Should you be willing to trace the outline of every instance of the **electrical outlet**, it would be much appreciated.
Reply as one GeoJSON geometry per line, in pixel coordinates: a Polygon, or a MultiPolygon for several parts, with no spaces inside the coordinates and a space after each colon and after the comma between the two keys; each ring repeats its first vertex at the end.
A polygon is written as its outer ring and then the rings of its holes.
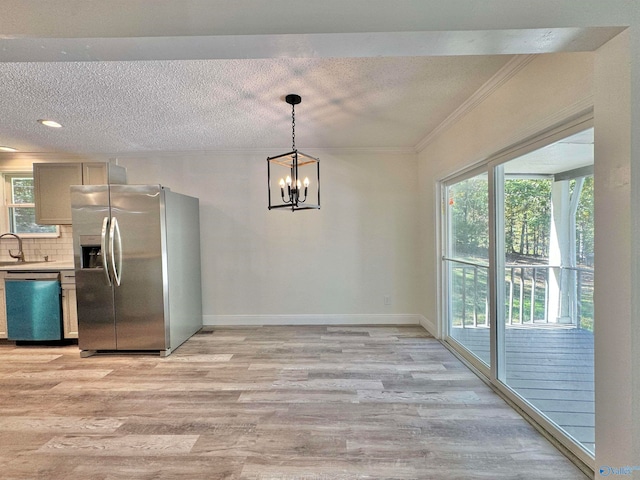
{"type": "Polygon", "coordinates": [[[384,298],[384,305],[391,305],[391,296],[389,295],[384,295],[383,300],[384,298]]]}

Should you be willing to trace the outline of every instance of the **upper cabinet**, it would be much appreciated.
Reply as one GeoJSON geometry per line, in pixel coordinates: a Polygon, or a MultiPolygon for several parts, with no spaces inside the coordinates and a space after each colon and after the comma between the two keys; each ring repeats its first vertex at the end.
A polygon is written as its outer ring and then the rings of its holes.
{"type": "Polygon", "coordinates": [[[90,163],[37,163],[33,164],[34,178],[34,188],[36,223],[43,225],[57,225],[71,224],[71,214],[70,185],[77,185],[126,184],[126,168],[106,162],[92,162],[90,163]]]}
{"type": "Polygon", "coordinates": [[[82,164],[83,185],[123,184],[127,184],[126,171],[124,167],[119,166],[108,163],[96,162],[82,164]]]}
{"type": "Polygon", "coordinates": [[[70,193],[69,189],[70,185],[79,185],[83,183],[83,163],[68,163],[66,164],[34,164],[34,194],[36,223],[43,225],[71,224],[70,193]]]}

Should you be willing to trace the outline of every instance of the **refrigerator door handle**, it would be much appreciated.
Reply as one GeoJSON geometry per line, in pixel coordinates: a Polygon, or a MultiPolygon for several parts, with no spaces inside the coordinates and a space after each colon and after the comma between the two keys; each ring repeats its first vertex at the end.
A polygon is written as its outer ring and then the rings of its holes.
{"type": "Polygon", "coordinates": [[[110,229],[110,255],[114,280],[114,284],[119,287],[121,285],[122,263],[122,248],[120,231],[116,217],[112,217],[110,229]]]}
{"type": "Polygon", "coordinates": [[[103,222],[101,233],[101,253],[103,270],[108,287],[112,285],[111,278],[109,272],[108,263],[107,236],[109,232],[109,217],[104,217],[103,222]]]}

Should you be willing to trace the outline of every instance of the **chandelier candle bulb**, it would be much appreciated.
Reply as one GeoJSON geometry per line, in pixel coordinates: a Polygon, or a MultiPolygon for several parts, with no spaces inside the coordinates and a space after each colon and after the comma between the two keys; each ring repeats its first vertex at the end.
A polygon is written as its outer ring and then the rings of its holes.
{"type": "Polygon", "coordinates": [[[305,199],[305,201],[308,193],[308,188],[310,183],[308,177],[305,177],[303,184],[305,188],[304,193],[305,199]]]}

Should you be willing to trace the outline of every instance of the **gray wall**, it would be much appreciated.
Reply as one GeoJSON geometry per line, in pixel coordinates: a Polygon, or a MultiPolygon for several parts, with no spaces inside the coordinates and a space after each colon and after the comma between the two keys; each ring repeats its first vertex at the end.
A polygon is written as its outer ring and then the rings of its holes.
{"type": "Polygon", "coordinates": [[[296,212],[267,210],[266,154],[247,152],[228,155],[204,154],[125,157],[118,160],[128,171],[129,183],[162,183],[175,191],[200,197],[204,324],[231,323],[419,322],[418,296],[420,271],[415,257],[418,248],[417,175],[417,156],[413,153],[330,153],[321,151],[309,152],[321,158],[321,209],[296,212]],[[384,305],[384,296],[390,296],[391,305],[384,305]]]}

